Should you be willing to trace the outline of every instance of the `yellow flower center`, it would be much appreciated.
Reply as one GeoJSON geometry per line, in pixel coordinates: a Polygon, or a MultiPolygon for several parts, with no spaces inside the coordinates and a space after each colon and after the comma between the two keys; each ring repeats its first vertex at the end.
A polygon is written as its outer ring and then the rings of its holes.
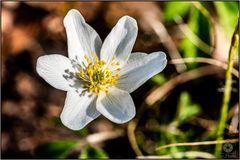
{"type": "Polygon", "coordinates": [[[92,60],[86,55],[83,57],[86,59],[87,63],[87,67],[83,68],[84,67],[80,67],[79,72],[76,73],[76,77],[79,79],[84,81],[85,82],[84,86],[90,93],[94,92],[99,96],[101,90],[107,93],[108,93],[110,87],[111,87],[117,83],[117,79],[121,76],[120,75],[116,73],[120,71],[120,68],[118,68],[119,64],[119,62],[116,62],[116,58],[114,57],[110,65],[108,65],[112,67],[110,69],[104,65],[107,63],[103,60],[99,60],[99,59],[96,55],[94,58],[94,54],[92,54],[92,60]],[[95,62],[94,61],[95,58],[95,62]]]}

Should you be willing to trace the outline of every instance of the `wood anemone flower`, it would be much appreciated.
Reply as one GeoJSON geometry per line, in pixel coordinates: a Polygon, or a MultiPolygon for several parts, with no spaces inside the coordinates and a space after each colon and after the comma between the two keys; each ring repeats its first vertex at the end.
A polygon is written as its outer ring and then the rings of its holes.
{"type": "Polygon", "coordinates": [[[54,54],[38,57],[36,69],[38,74],[47,82],[54,87],[61,90],[67,91],[65,103],[63,110],[60,116],[62,123],[69,128],[73,130],[78,130],[83,128],[90,122],[95,119],[101,114],[113,122],[121,124],[130,120],[136,115],[135,106],[129,93],[135,90],[150,78],[163,70],[167,64],[166,55],[162,52],[155,52],[150,54],[142,53],[131,53],[134,44],[137,36],[138,29],[136,20],[128,16],[122,17],[108,35],[103,43],[94,29],[86,23],[82,15],[76,9],[71,9],[64,18],[64,25],[66,30],[68,46],[68,58],[59,54],[54,54]]]}

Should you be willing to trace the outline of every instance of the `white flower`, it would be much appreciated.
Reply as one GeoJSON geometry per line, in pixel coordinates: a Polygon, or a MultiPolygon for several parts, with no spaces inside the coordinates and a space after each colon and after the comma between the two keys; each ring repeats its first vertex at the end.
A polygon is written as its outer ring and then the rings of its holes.
{"type": "Polygon", "coordinates": [[[62,55],[54,54],[42,56],[38,58],[36,68],[39,75],[47,82],[54,87],[61,90],[67,91],[65,105],[60,117],[63,124],[73,130],[79,130],[95,119],[101,114],[116,123],[124,123],[132,119],[135,115],[135,107],[132,99],[129,93],[131,93],[150,78],[164,69],[167,63],[166,56],[163,52],[155,52],[150,54],[142,53],[130,53],[136,40],[138,30],[136,20],[128,16],[122,17],[108,35],[103,43],[99,36],[93,28],[87,24],[81,14],[76,9],[71,9],[64,19],[64,25],[66,29],[68,44],[68,58],[62,55]]]}

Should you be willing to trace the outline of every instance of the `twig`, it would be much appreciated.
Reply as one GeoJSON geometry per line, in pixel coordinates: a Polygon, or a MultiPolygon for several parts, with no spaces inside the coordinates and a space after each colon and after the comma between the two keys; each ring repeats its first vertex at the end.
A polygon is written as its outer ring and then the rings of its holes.
{"type": "MultiPolygon", "coordinates": [[[[181,56],[172,39],[167,30],[160,20],[157,20],[153,18],[150,18],[153,16],[144,15],[149,17],[148,19],[149,23],[159,38],[160,40],[166,48],[171,59],[180,58],[181,58],[181,56]]],[[[177,72],[181,73],[187,69],[186,65],[184,64],[183,64],[179,66],[175,66],[177,72]]]]}
{"type": "Polygon", "coordinates": [[[146,108],[146,104],[145,103],[141,103],[143,104],[139,107],[137,114],[133,120],[129,122],[127,130],[128,136],[129,141],[132,148],[136,154],[138,156],[142,156],[143,154],[140,149],[137,143],[136,137],[135,134],[135,130],[137,126],[139,120],[141,116],[144,112],[146,108]]]}
{"type": "Polygon", "coordinates": [[[135,153],[139,156],[143,155],[137,143],[135,135],[135,131],[138,124],[138,122],[145,110],[149,107],[153,106],[153,104],[154,104],[161,99],[175,87],[179,84],[195,79],[200,77],[218,73],[220,71],[222,71],[217,68],[212,66],[207,66],[185,72],[173,78],[167,82],[163,85],[157,88],[150,93],[146,98],[144,102],[139,108],[139,109],[136,116],[135,117],[128,125],[128,138],[131,145],[135,153]]]}
{"type": "Polygon", "coordinates": [[[109,140],[114,139],[116,138],[124,135],[124,132],[121,130],[117,130],[113,131],[107,131],[96,133],[89,135],[83,139],[79,141],[79,143],[74,147],[72,151],[67,154],[69,155],[74,152],[79,152],[86,146],[90,144],[93,145],[95,145],[101,142],[103,142],[109,140]]]}
{"type": "MultiPolygon", "coordinates": [[[[220,67],[226,70],[227,70],[227,64],[218,60],[210,58],[198,57],[192,57],[190,58],[174,59],[170,60],[169,63],[170,64],[174,64],[189,63],[197,62],[210,64],[213,65],[220,67]]],[[[232,72],[231,73],[238,78],[239,78],[239,73],[237,69],[233,68],[232,72]]]]}
{"type": "Polygon", "coordinates": [[[213,74],[215,74],[222,71],[223,70],[219,70],[219,68],[212,66],[206,66],[199,68],[188,71],[181,74],[171,79],[161,86],[155,89],[146,97],[145,102],[148,106],[151,106],[161,99],[166,95],[179,84],[201,77],[213,74]]]}
{"type": "Polygon", "coordinates": [[[227,120],[230,120],[231,118],[231,122],[228,128],[229,130],[230,135],[232,132],[233,134],[238,133],[238,129],[239,119],[238,114],[239,116],[239,103],[236,103],[229,111],[227,118],[227,120]]]}
{"type": "Polygon", "coordinates": [[[189,122],[192,124],[197,124],[206,129],[211,131],[215,130],[217,125],[217,121],[206,119],[198,117],[193,117],[192,121],[189,122]]]}
{"type": "Polygon", "coordinates": [[[238,114],[239,108],[239,103],[236,103],[229,111],[227,118],[227,120],[229,120],[236,114],[238,114]]]}
{"type": "Polygon", "coordinates": [[[128,126],[128,136],[130,144],[132,148],[136,154],[138,156],[142,156],[143,154],[138,146],[135,134],[135,132],[134,134],[137,123],[135,118],[135,121],[131,121],[128,126]]]}
{"type": "Polygon", "coordinates": [[[204,159],[216,158],[215,156],[211,154],[206,152],[194,151],[189,151],[185,152],[179,152],[166,155],[158,156],[139,156],[136,158],[141,159],[165,159],[180,158],[188,157],[191,158],[206,158],[204,159]]]}
{"type": "Polygon", "coordinates": [[[189,25],[183,24],[182,25],[183,21],[182,18],[179,16],[177,16],[174,20],[178,25],[178,26],[180,29],[191,42],[200,49],[204,52],[209,54],[213,51],[213,47],[210,46],[200,39],[188,26],[189,25]]]}
{"type": "MultiPolygon", "coordinates": [[[[195,125],[199,125],[204,128],[205,128],[210,131],[211,131],[215,130],[217,125],[217,121],[213,120],[205,119],[197,117],[192,118],[192,121],[188,122],[195,125]]],[[[229,130],[230,133],[238,133],[237,127],[238,121],[238,115],[237,113],[233,116],[235,116],[233,121],[233,119],[232,118],[233,126],[232,124],[230,125],[226,124],[225,128],[229,130]]]]}
{"type": "MultiPolygon", "coordinates": [[[[229,131],[232,133],[238,133],[238,125],[239,121],[238,117],[239,109],[239,104],[236,104],[233,108],[234,110],[232,111],[234,111],[231,121],[229,128],[229,131]]],[[[228,114],[228,119],[230,116],[230,114],[228,114]]]]}
{"type": "Polygon", "coordinates": [[[217,47],[216,46],[216,35],[217,37],[216,30],[215,21],[214,19],[208,11],[200,2],[196,1],[192,2],[195,7],[208,19],[212,27],[211,28],[211,37],[213,38],[212,43],[213,48],[217,47]]]}
{"type": "MultiPolygon", "coordinates": [[[[228,65],[226,73],[225,85],[224,90],[224,94],[223,101],[221,109],[221,114],[217,131],[217,138],[220,142],[223,138],[223,135],[226,122],[227,119],[228,107],[231,96],[232,80],[231,74],[233,67],[233,63],[234,57],[237,52],[238,45],[239,41],[238,28],[239,30],[238,25],[237,25],[234,33],[232,37],[231,45],[229,51],[228,65]]],[[[217,144],[215,150],[215,155],[218,157],[220,154],[222,146],[221,144],[217,144]]]]}
{"type": "Polygon", "coordinates": [[[94,144],[102,142],[110,139],[114,139],[120,136],[123,136],[123,131],[121,130],[117,130],[115,131],[107,131],[98,133],[92,134],[86,137],[86,141],[91,144],[94,144]]]}
{"type": "Polygon", "coordinates": [[[228,143],[234,143],[239,142],[239,139],[225,139],[227,140],[223,140],[217,141],[219,140],[214,141],[210,141],[198,142],[190,142],[182,143],[170,144],[158,147],[157,149],[156,147],[156,150],[160,150],[166,148],[180,146],[192,146],[207,145],[217,144],[228,143]]]}

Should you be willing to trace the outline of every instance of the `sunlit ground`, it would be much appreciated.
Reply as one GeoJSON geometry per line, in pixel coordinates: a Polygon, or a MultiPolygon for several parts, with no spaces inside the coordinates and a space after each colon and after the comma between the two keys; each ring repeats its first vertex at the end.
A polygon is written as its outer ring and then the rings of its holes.
{"type": "MultiPolygon", "coordinates": [[[[236,47],[232,39],[234,31],[238,22],[238,2],[113,2],[56,2],[52,3],[26,2],[2,2],[1,19],[2,28],[1,71],[1,148],[2,158],[138,158],[146,159],[151,157],[156,159],[163,158],[239,158],[239,126],[238,121],[239,102],[238,59],[239,53],[235,53],[232,60],[228,59],[230,53],[239,52],[229,49],[236,47]],[[63,19],[67,12],[73,8],[79,10],[88,24],[95,28],[103,41],[121,16],[128,15],[136,19],[139,28],[136,42],[132,51],[150,53],[157,51],[162,51],[166,53],[168,61],[166,68],[160,73],[153,77],[131,94],[136,107],[136,116],[130,122],[123,124],[114,124],[102,115],[79,131],[73,131],[65,127],[61,122],[59,117],[64,104],[66,92],[55,89],[43,80],[36,72],[36,62],[38,57],[48,54],[61,54],[67,57],[67,39],[63,23],[63,19]],[[225,80],[232,80],[228,85],[231,95],[227,95],[225,80]],[[223,126],[219,127],[220,120],[223,115],[227,116],[223,126]],[[221,112],[224,103],[227,110],[222,113],[221,112]],[[220,150],[216,152],[216,144],[220,145],[220,150]],[[226,69],[231,76],[226,77],[226,69]],[[231,69],[230,61],[234,62],[231,69]],[[217,134],[222,130],[223,134],[217,134]],[[226,97],[230,98],[228,103],[226,97]]],[[[239,35],[237,30],[235,36],[239,35]]]]}

